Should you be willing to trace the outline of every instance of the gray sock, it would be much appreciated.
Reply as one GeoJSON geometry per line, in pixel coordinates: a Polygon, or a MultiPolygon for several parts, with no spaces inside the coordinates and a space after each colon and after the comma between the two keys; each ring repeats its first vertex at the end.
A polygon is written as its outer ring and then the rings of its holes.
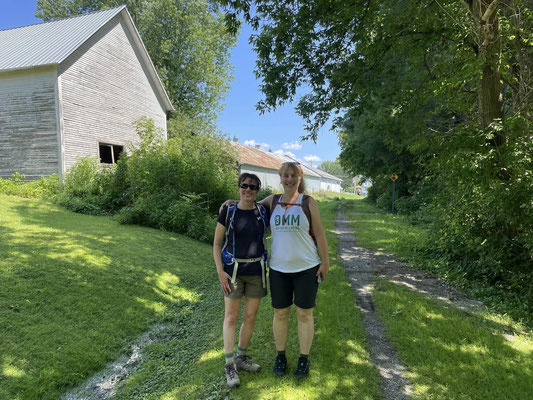
{"type": "Polygon", "coordinates": [[[247,349],[243,349],[239,347],[238,347],[236,355],[237,357],[241,356],[245,356],[247,351],[247,349]]]}
{"type": "Polygon", "coordinates": [[[229,354],[225,354],[225,364],[233,363],[234,361],[234,353],[227,353],[229,354]]]}

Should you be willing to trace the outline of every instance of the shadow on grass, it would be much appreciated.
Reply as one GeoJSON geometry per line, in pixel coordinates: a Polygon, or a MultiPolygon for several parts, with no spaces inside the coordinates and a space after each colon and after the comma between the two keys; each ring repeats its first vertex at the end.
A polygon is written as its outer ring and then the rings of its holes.
{"type": "Polygon", "coordinates": [[[39,399],[57,398],[63,391],[79,383],[123,352],[126,344],[153,323],[159,321],[180,321],[186,326],[189,320],[182,315],[190,315],[207,294],[213,290],[213,283],[205,278],[211,271],[211,253],[208,246],[187,238],[147,228],[120,225],[110,219],[74,214],[52,205],[34,200],[2,197],[0,232],[2,240],[0,247],[0,327],[0,386],[5,393],[4,398],[39,399]]]}
{"type": "Polygon", "coordinates": [[[380,316],[385,323],[391,339],[399,350],[399,356],[410,372],[410,379],[417,394],[421,398],[444,399],[503,399],[524,400],[533,398],[533,369],[532,346],[527,349],[489,331],[485,326],[495,326],[494,322],[478,317],[472,317],[461,311],[452,307],[444,307],[407,290],[389,283],[380,283],[376,292],[375,299],[380,316]]]}

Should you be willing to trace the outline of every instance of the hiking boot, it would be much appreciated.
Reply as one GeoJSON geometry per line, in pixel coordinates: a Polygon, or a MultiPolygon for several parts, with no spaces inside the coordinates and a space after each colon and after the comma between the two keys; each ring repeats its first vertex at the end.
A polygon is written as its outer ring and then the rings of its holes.
{"type": "Polygon", "coordinates": [[[227,386],[231,388],[240,386],[240,380],[234,364],[235,363],[229,363],[225,365],[225,373],[227,382],[227,386]]]}
{"type": "Polygon", "coordinates": [[[242,355],[235,358],[235,367],[239,370],[244,370],[250,372],[258,372],[261,370],[261,366],[251,361],[251,357],[247,355],[242,355]]]}
{"type": "Polygon", "coordinates": [[[303,357],[299,357],[296,369],[294,373],[294,377],[297,379],[301,379],[306,378],[309,374],[310,366],[310,362],[307,358],[303,357]]]}
{"type": "Polygon", "coordinates": [[[279,355],[278,355],[275,360],[275,365],[274,363],[273,371],[274,375],[279,376],[284,376],[286,374],[287,364],[287,360],[285,356],[279,355]]]}

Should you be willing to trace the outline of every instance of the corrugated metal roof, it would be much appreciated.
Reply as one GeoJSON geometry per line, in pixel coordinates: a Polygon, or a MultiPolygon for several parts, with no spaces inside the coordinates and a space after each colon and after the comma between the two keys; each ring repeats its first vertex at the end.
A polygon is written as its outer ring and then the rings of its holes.
{"type": "MultiPolygon", "coordinates": [[[[269,152],[263,151],[263,150],[242,145],[236,142],[231,141],[230,144],[234,147],[238,154],[240,164],[244,164],[266,168],[275,170],[277,173],[283,162],[287,162],[298,161],[290,157],[269,152]]],[[[321,177],[341,181],[341,179],[323,171],[317,168],[311,167],[305,164],[300,163],[305,176],[321,177]]]]}
{"type": "Polygon", "coordinates": [[[272,153],[266,152],[262,150],[242,145],[238,143],[231,141],[231,145],[234,147],[238,154],[240,163],[245,164],[262,167],[270,169],[278,170],[280,168],[283,161],[281,160],[272,153]]]}
{"type": "Polygon", "coordinates": [[[94,34],[108,21],[123,10],[126,6],[122,5],[111,9],[59,20],[20,27],[0,31],[0,71],[23,69],[60,63],[94,34]]]}
{"type": "Polygon", "coordinates": [[[157,90],[167,110],[173,111],[174,109],[140,36],[124,4],[118,7],[58,20],[4,30],[0,30],[0,72],[19,70],[35,67],[59,64],[90,38],[109,21],[121,12],[136,44],[139,48],[141,56],[148,68],[148,73],[154,82],[157,90]]]}

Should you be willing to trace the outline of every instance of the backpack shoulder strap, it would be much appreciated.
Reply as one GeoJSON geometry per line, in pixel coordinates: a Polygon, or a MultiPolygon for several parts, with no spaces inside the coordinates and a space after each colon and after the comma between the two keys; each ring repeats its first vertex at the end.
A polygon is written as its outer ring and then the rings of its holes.
{"type": "Polygon", "coordinates": [[[282,196],[282,194],[275,194],[272,201],[271,209],[271,213],[273,213],[274,210],[278,203],[279,203],[282,196]]]}
{"type": "Polygon", "coordinates": [[[268,225],[266,208],[262,205],[258,203],[256,203],[257,209],[258,209],[264,223],[265,227],[268,225]]]}
{"type": "Polygon", "coordinates": [[[302,200],[302,204],[301,202],[302,209],[308,220],[309,224],[309,233],[313,240],[316,246],[317,243],[316,238],[313,231],[312,224],[312,218],[309,206],[309,202],[311,198],[311,196],[307,195],[304,194],[302,200]]]}
{"type": "Polygon", "coordinates": [[[302,201],[301,204],[303,210],[309,222],[310,226],[312,225],[312,219],[310,210],[309,206],[310,196],[308,195],[303,195],[302,201]]]}
{"type": "Polygon", "coordinates": [[[224,251],[226,248],[228,244],[228,238],[230,233],[230,229],[233,230],[233,222],[235,214],[237,207],[237,203],[233,203],[228,206],[226,214],[225,225],[225,237],[223,243],[222,251],[224,251]]]}
{"type": "Polygon", "coordinates": [[[232,203],[228,205],[227,209],[225,222],[226,232],[228,232],[229,228],[228,221],[230,222],[230,226],[232,224],[236,208],[237,208],[237,203],[232,203]],[[230,216],[231,213],[231,218],[230,216]]]}

